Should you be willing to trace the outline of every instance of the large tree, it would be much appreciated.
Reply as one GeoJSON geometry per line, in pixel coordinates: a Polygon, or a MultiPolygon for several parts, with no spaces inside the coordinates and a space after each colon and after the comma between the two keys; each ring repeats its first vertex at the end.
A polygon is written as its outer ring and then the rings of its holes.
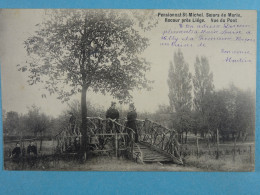
{"type": "Polygon", "coordinates": [[[3,117],[3,134],[6,135],[18,135],[22,133],[19,130],[19,115],[18,113],[13,111],[8,111],[10,112],[7,112],[5,117],[3,117]]]}
{"type": "Polygon", "coordinates": [[[28,113],[22,117],[21,118],[21,126],[23,126],[26,133],[30,132],[29,134],[36,136],[43,136],[44,133],[47,133],[47,130],[50,128],[51,124],[51,118],[42,112],[40,108],[34,105],[32,105],[32,106],[28,108],[28,113]]]}
{"type": "Polygon", "coordinates": [[[202,135],[203,135],[207,128],[208,131],[208,123],[207,118],[210,107],[209,100],[210,96],[213,92],[214,88],[213,81],[213,75],[210,71],[210,68],[209,63],[206,57],[196,57],[196,61],[194,65],[195,73],[193,77],[194,97],[194,104],[195,110],[197,113],[199,117],[198,116],[200,130],[202,135]]]}
{"type": "Polygon", "coordinates": [[[255,95],[252,91],[248,90],[244,91],[240,90],[237,95],[236,100],[236,107],[234,121],[235,119],[235,129],[239,135],[238,135],[239,137],[241,133],[243,134],[247,133],[248,134],[254,135],[255,131],[255,95]]]}
{"type": "MultiPolygon", "coordinates": [[[[58,93],[58,98],[64,101],[69,100],[70,96],[81,92],[82,137],[83,145],[85,151],[87,147],[87,110],[86,99],[87,93],[90,89],[95,92],[108,93],[121,101],[125,102],[132,98],[130,92],[134,89],[149,88],[149,82],[144,75],[150,68],[149,63],[139,55],[148,47],[148,39],[142,36],[141,29],[148,30],[144,26],[144,18],[137,15],[130,11],[102,10],[52,10],[46,13],[45,21],[38,25],[39,29],[30,37],[25,41],[25,45],[29,58],[26,65],[21,67],[20,70],[25,71],[29,71],[29,82],[31,85],[39,83],[43,83],[46,89],[51,93],[58,93]],[[142,19],[139,24],[137,17],[142,19]]],[[[148,27],[151,27],[150,22],[148,27]]]]}
{"type": "Polygon", "coordinates": [[[169,74],[168,75],[169,97],[170,105],[172,109],[172,111],[176,112],[176,121],[175,125],[177,125],[177,129],[182,136],[184,131],[187,133],[190,128],[190,116],[192,101],[192,97],[191,93],[192,89],[191,81],[192,77],[190,72],[189,71],[189,65],[184,61],[184,57],[182,52],[179,49],[178,52],[174,53],[174,63],[170,62],[169,74]]]}
{"type": "Polygon", "coordinates": [[[212,131],[211,130],[216,139],[216,132],[218,128],[220,134],[224,140],[229,140],[229,136],[231,133],[234,140],[236,134],[238,139],[242,135],[250,134],[252,135],[254,134],[255,112],[255,94],[250,91],[251,90],[244,91],[232,85],[228,88],[224,89],[214,92],[210,95],[208,99],[210,104],[209,103],[209,108],[207,114],[208,121],[209,127],[212,131]]]}
{"type": "Polygon", "coordinates": [[[235,139],[234,135],[237,135],[239,139],[241,135],[241,134],[250,133],[251,135],[254,130],[255,108],[255,94],[253,93],[249,90],[245,91],[238,88],[232,84],[229,88],[225,89],[224,89],[222,93],[225,92],[223,96],[229,115],[228,116],[228,128],[226,132],[227,133],[232,133],[233,139],[235,139]]]}
{"type": "Polygon", "coordinates": [[[228,94],[223,90],[215,92],[208,96],[209,108],[207,112],[207,119],[209,126],[211,135],[213,140],[211,141],[216,141],[217,135],[217,130],[219,130],[219,133],[222,135],[226,134],[225,133],[229,128],[230,122],[229,118],[230,114],[228,109],[227,106],[226,98],[228,94]]]}

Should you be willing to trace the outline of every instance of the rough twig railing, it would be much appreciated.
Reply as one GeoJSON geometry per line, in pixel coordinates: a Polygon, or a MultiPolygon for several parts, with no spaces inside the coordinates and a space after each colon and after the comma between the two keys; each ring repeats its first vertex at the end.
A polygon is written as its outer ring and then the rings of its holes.
{"type": "Polygon", "coordinates": [[[120,121],[116,121],[111,119],[103,119],[99,117],[87,117],[88,119],[88,131],[90,139],[90,144],[91,144],[94,151],[94,152],[98,152],[115,151],[117,157],[118,150],[119,151],[127,151],[131,153],[132,155],[133,151],[133,139],[135,132],[131,129],[125,126],[125,121],[124,123],[121,119],[120,121]],[[109,144],[114,143],[112,142],[116,143],[109,148],[109,144]]]}
{"type": "MultiPolygon", "coordinates": [[[[143,154],[135,155],[134,152],[134,147],[138,148],[134,142],[135,132],[133,129],[126,127],[126,123],[125,119],[121,119],[117,121],[110,119],[103,119],[99,117],[87,117],[88,121],[88,134],[91,151],[95,153],[100,152],[106,152],[110,153],[113,152],[116,156],[122,152],[120,151],[125,151],[133,158],[141,158],[143,154]]],[[[169,129],[159,124],[148,119],[144,120],[136,120],[138,138],[139,142],[150,145],[152,148],[164,153],[170,154],[174,158],[180,158],[179,151],[179,145],[177,141],[176,136],[177,132],[175,130],[169,129]]],[[[56,139],[58,140],[58,147],[60,152],[64,152],[70,147],[68,146],[72,144],[72,140],[76,138],[81,138],[80,130],[71,130],[68,128],[56,135],[56,139]]]]}
{"type": "Polygon", "coordinates": [[[167,128],[156,122],[154,122],[148,119],[144,119],[146,120],[137,120],[138,131],[139,141],[147,143],[156,148],[167,153],[179,158],[179,144],[176,138],[177,133],[175,130],[167,128]]]}

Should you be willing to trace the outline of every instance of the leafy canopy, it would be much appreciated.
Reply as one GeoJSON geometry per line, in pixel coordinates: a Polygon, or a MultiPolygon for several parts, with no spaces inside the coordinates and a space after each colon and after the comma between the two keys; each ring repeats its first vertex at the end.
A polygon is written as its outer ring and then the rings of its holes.
{"type": "Polygon", "coordinates": [[[169,95],[170,105],[176,112],[186,111],[190,111],[192,98],[191,93],[192,87],[191,82],[192,76],[190,72],[189,71],[189,66],[184,60],[183,54],[179,49],[178,52],[174,53],[174,64],[170,61],[170,65],[168,77],[169,95]]]}
{"type": "Polygon", "coordinates": [[[139,55],[149,46],[149,40],[142,35],[142,28],[147,30],[152,26],[150,24],[144,28],[143,18],[132,14],[135,12],[127,11],[103,10],[52,10],[45,13],[45,19],[42,24],[38,24],[39,30],[25,41],[25,45],[29,58],[26,65],[19,68],[22,71],[27,71],[30,73],[28,83],[32,85],[39,83],[43,83],[45,88],[52,94],[57,92],[58,98],[64,101],[69,100],[70,96],[82,91],[82,88],[91,89],[95,92],[100,92],[104,94],[108,93],[122,101],[127,101],[131,98],[130,91],[143,88],[149,89],[150,82],[146,79],[145,74],[150,68],[150,64],[143,58],[139,55]],[[138,24],[138,18],[143,19],[138,24]]]}
{"type": "Polygon", "coordinates": [[[179,133],[181,133],[185,131],[187,132],[191,127],[190,123],[191,119],[191,114],[190,116],[192,101],[192,95],[191,97],[192,87],[191,82],[192,76],[190,72],[189,71],[189,65],[185,62],[183,54],[180,50],[177,50],[179,51],[174,53],[174,65],[171,61],[170,64],[168,78],[169,94],[169,98],[171,109],[176,112],[176,117],[173,121],[174,125],[177,129],[179,133]]]}
{"type": "Polygon", "coordinates": [[[206,57],[201,57],[201,59],[198,57],[196,57],[196,61],[194,65],[195,71],[195,75],[193,76],[194,96],[194,103],[196,111],[200,112],[203,116],[209,107],[207,104],[207,100],[209,95],[213,93],[214,89],[213,80],[213,75],[210,71],[210,68],[209,63],[206,57]]]}

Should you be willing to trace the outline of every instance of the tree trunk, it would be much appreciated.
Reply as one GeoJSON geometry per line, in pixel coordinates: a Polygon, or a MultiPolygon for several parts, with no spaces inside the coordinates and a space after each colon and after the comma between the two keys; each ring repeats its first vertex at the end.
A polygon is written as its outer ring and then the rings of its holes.
{"type": "Polygon", "coordinates": [[[82,136],[81,141],[82,145],[81,146],[81,151],[84,155],[85,158],[88,151],[88,141],[87,124],[87,108],[86,99],[87,87],[83,86],[82,88],[81,101],[81,113],[82,119],[81,132],[82,136]]]}

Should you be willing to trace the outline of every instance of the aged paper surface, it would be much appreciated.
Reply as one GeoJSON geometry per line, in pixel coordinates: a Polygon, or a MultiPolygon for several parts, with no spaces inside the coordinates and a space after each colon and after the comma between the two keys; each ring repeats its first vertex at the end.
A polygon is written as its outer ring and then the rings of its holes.
{"type": "Polygon", "coordinates": [[[4,149],[4,168],[8,170],[82,170],[115,171],[254,171],[255,131],[256,49],[256,11],[250,10],[6,10],[0,10],[0,47],[4,149]]]}

